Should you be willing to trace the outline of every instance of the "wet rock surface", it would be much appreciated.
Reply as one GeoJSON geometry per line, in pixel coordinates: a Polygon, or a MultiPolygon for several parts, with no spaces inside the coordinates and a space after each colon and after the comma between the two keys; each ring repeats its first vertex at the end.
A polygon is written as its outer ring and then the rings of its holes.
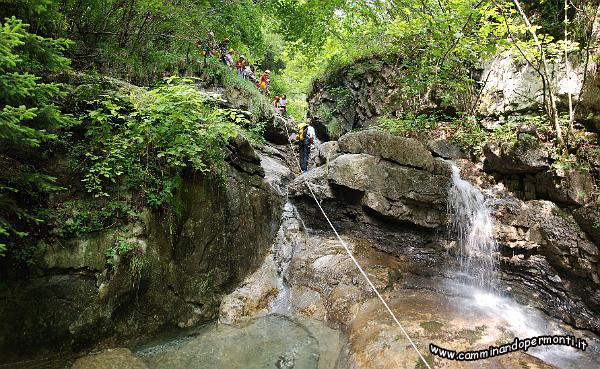
{"type": "Polygon", "coordinates": [[[237,139],[230,146],[228,171],[223,184],[196,173],[186,173],[179,200],[182,205],[177,211],[153,212],[147,211],[139,222],[118,228],[108,229],[78,240],[46,247],[34,276],[22,281],[5,281],[0,288],[0,362],[18,360],[30,353],[43,354],[57,350],[82,350],[108,337],[126,338],[140,334],[148,334],[169,327],[191,327],[216,318],[222,297],[262,263],[277,232],[281,216],[282,200],[277,194],[277,183],[282,187],[290,173],[273,163],[264,163],[271,177],[265,181],[261,159],[247,141],[237,139]],[[106,261],[106,250],[116,245],[119,238],[134,246],[144,262],[138,272],[133,272],[132,256],[122,257],[111,266],[106,261]],[[277,175],[273,167],[280,169],[277,175]]]}
{"type": "MultiPolygon", "coordinates": [[[[525,329],[521,319],[544,320],[534,311],[514,312],[515,307],[506,301],[493,302],[475,300],[468,290],[454,284],[447,261],[435,248],[422,247],[420,258],[415,249],[409,245],[392,229],[370,228],[368,224],[355,223],[354,228],[345,229],[341,234],[362,267],[389,304],[432,367],[439,368],[509,368],[515,367],[548,368],[558,367],[522,352],[474,362],[459,362],[440,359],[428,353],[429,342],[455,351],[486,349],[491,345],[511,343],[515,336],[523,337],[543,333],[525,329]]],[[[338,353],[337,368],[407,368],[424,367],[413,348],[368,286],[334,235],[324,229],[288,229],[288,238],[305,240],[295,244],[290,265],[283,277],[289,290],[289,302],[286,313],[293,317],[301,316],[325,322],[329,326],[344,333],[346,344],[338,353]]]]}
{"type": "Polygon", "coordinates": [[[116,368],[123,369],[149,369],[142,360],[132,354],[131,350],[124,348],[119,348],[117,349],[111,349],[79,359],[74,363],[71,369],[112,369],[116,368]]]}

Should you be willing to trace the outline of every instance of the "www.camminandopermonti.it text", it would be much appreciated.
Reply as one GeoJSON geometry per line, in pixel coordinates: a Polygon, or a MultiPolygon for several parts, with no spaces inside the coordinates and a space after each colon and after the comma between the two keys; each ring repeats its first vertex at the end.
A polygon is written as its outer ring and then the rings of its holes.
{"type": "Polygon", "coordinates": [[[458,351],[444,349],[432,343],[430,345],[430,351],[432,354],[446,359],[460,361],[471,361],[484,359],[502,355],[521,350],[526,351],[533,347],[548,345],[560,345],[573,347],[585,351],[588,344],[585,339],[577,338],[569,335],[563,336],[554,335],[552,336],[539,336],[523,339],[516,337],[512,343],[508,343],[500,346],[489,346],[489,348],[475,351],[458,351]]]}

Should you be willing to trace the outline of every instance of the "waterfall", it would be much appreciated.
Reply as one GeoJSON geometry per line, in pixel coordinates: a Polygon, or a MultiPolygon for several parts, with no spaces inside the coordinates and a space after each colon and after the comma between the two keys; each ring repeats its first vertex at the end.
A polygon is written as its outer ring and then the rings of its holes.
{"type": "Polygon", "coordinates": [[[452,220],[451,229],[457,237],[461,274],[465,280],[461,281],[488,291],[494,289],[496,277],[496,268],[498,263],[497,244],[493,236],[494,221],[491,215],[491,210],[482,192],[460,177],[460,169],[452,164],[452,181],[448,193],[448,214],[452,220]]]}

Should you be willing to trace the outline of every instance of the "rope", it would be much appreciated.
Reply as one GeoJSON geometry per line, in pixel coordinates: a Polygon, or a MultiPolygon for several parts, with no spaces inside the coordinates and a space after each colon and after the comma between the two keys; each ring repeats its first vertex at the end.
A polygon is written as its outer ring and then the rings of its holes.
{"type": "MultiPolygon", "coordinates": [[[[432,369],[406,331],[389,306],[370,279],[367,274],[356,259],[350,249],[341,237],[328,216],[322,207],[320,202],[314,192],[309,181],[304,181],[319,209],[336,236],[340,243],[343,247],[372,290],[373,290],[392,318],[404,335],[408,340],[424,364],[428,369],[432,369]]],[[[287,137],[290,137],[289,131],[287,125],[287,119],[282,117],[284,121],[284,125],[287,137]]],[[[293,156],[294,154],[293,144],[290,141],[289,144],[293,156]]],[[[296,158],[296,162],[302,174],[299,158],[296,158]]]]}

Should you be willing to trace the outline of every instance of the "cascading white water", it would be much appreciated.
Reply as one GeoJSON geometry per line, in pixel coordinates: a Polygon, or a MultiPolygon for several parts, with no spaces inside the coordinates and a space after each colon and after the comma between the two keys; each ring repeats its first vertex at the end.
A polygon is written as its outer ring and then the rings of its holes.
{"type": "MultiPolygon", "coordinates": [[[[487,199],[480,190],[461,178],[459,168],[452,164],[452,173],[451,184],[448,191],[448,213],[450,217],[452,230],[457,237],[461,272],[461,277],[457,284],[452,283],[452,288],[456,288],[469,299],[462,302],[461,307],[468,306],[469,313],[476,311],[487,316],[490,323],[503,326],[516,337],[534,337],[539,335],[566,334],[559,324],[554,322],[534,308],[518,304],[509,297],[498,294],[497,277],[496,272],[499,260],[498,246],[493,236],[494,221],[489,203],[491,199],[487,199]]],[[[530,349],[528,353],[560,367],[567,369],[599,367],[597,358],[598,340],[587,338],[592,347],[586,352],[563,346],[542,346],[530,349]]]]}
{"type": "Polygon", "coordinates": [[[464,282],[486,290],[494,289],[498,261],[497,250],[497,244],[493,236],[494,221],[489,207],[485,197],[480,190],[461,178],[459,168],[452,164],[452,176],[448,196],[448,212],[452,220],[452,230],[457,236],[461,270],[461,275],[465,278],[464,282]]]}

